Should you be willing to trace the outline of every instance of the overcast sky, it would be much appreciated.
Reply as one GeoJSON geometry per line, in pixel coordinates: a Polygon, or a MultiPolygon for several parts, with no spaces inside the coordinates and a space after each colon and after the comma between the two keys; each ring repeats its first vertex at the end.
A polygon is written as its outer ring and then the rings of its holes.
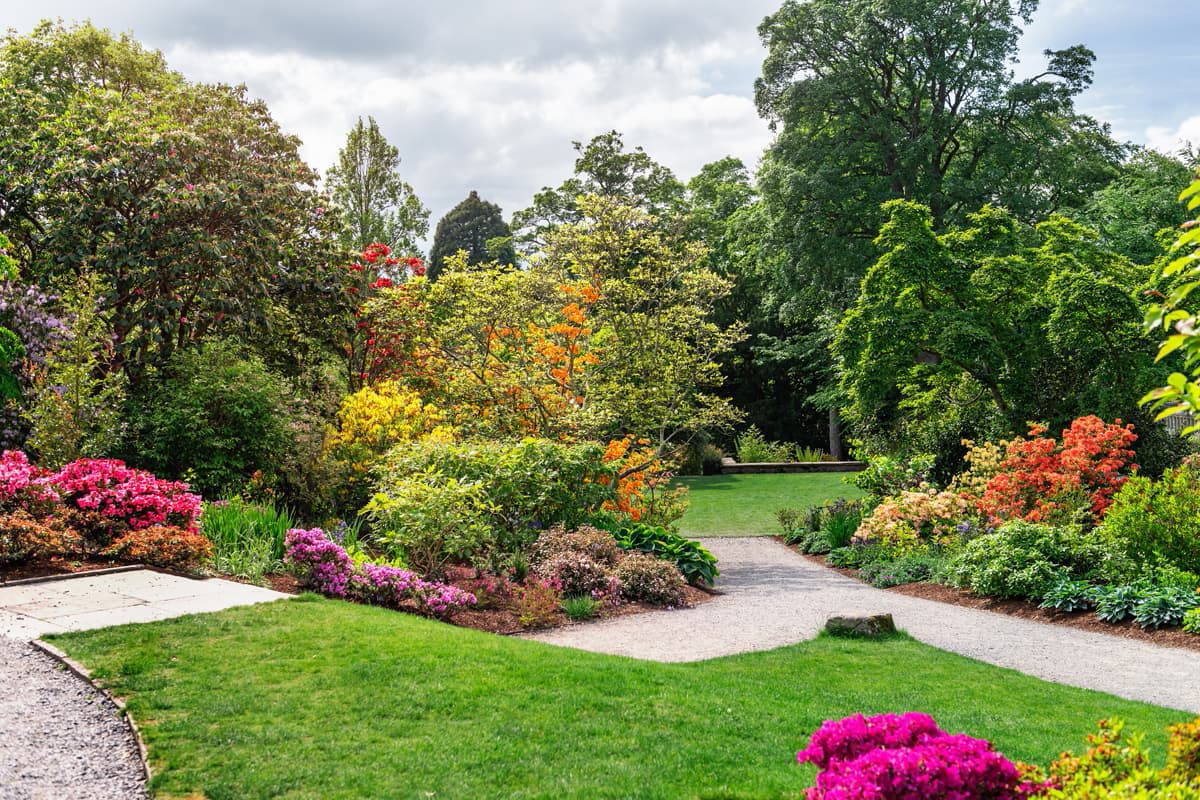
{"type": "MultiPolygon", "coordinates": [[[[474,188],[509,214],[527,205],[542,185],[557,185],[572,172],[572,143],[614,128],[686,180],[703,164],[731,154],[754,166],[771,136],[754,108],[751,92],[764,54],[755,29],[781,0],[449,0],[445,2],[292,0],[286,4],[256,0],[0,0],[0,26],[27,31],[42,17],[87,20],[116,31],[131,31],[141,42],[164,51],[170,65],[195,81],[241,83],[265,100],[284,129],[302,138],[305,160],[323,172],[331,165],[355,117],[373,115],[402,156],[402,172],[432,212],[431,225],[474,188]]],[[[1040,51],[1083,42],[1098,53],[1095,85],[1078,101],[1081,109],[1110,123],[1118,137],[1172,151],[1183,138],[1200,144],[1200,45],[1194,44],[1194,0],[1045,0],[1024,40],[1021,71],[1035,71],[1042,63],[1040,51]]]]}

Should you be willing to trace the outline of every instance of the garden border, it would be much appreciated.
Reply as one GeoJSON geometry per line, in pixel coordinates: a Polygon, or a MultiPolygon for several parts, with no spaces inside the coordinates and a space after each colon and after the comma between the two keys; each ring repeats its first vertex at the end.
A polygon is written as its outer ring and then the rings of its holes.
{"type": "Polygon", "coordinates": [[[68,572],[25,578],[6,580],[0,577],[0,587],[7,587],[58,581],[74,578],[87,576],[87,577],[143,570],[147,569],[146,565],[138,563],[123,565],[92,570],[84,570],[77,572],[68,572]]]}
{"type": "Polygon", "coordinates": [[[153,776],[148,757],[148,751],[139,728],[132,716],[128,711],[125,702],[100,685],[92,678],[89,670],[53,645],[39,638],[29,642],[33,647],[61,664],[69,671],[111,702],[119,711],[132,733],[137,746],[139,760],[147,788],[153,776]]]}

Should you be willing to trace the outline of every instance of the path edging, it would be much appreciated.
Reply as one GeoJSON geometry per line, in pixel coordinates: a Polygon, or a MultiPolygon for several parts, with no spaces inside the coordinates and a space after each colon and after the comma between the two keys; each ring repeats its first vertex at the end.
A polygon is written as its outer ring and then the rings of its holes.
{"type": "Polygon", "coordinates": [[[27,578],[22,578],[11,580],[0,580],[0,588],[7,587],[61,581],[76,578],[90,577],[144,570],[148,568],[142,564],[132,564],[91,570],[86,570],[78,572],[70,572],[27,578]]]}
{"type": "Polygon", "coordinates": [[[152,776],[152,772],[148,756],[148,751],[139,728],[132,716],[128,711],[125,702],[100,685],[92,678],[90,670],[53,645],[39,638],[29,642],[33,647],[60,663],[69,671],[82,680],[107,699],[117,708],[132,732],[138,751],[138,760],[141,765],[147,788],[152,776]]]}

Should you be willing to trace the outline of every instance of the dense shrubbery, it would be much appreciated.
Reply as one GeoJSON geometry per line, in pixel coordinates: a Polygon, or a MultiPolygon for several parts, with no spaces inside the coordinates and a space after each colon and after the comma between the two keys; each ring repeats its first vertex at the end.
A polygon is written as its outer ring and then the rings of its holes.
{"type": "Polygon", "coordinates": [[[640,523],[636,523],[615,533],[617,543],[625,550],[640,550],[673,563],[689,583],[699,586],[712,586],[719,574],[716,558],[698,542],[690,540],[663,527],[640,523]]]}
{"type": "Polygon", "coordinates": [[[1134,475],[1117,493],[1102,525],[1115,540],[1121,543],[1131,557],[1140,562],[1150,563],[1161,561],[1186,570],[1200,573],[1200,465],[1190,461],[1182,466],[1166,471],[1158,481],[1134,475]]]}

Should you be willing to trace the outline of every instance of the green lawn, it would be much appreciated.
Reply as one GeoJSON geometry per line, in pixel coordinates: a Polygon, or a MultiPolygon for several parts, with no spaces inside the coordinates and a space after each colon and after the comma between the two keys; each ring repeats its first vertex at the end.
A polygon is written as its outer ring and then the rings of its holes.
{"type": "Polygon", "coordinates": [[[679,524],[682,533],[692,537],[715,536],[754,536],[780,533],[775,511],[784,507],[806,507],[840,497],[853,498],[863,494],[855,487],[842,480],[849,473],[815,473],[811,474],[764,474],[703,476],[679,478],[678,483],[689,487],[690,508],[679,524]]]}
{"type": "Polygon", "coordinates": [[[308,598],[162,622],[50,637],[116,691],[142,727],[156,774],[152,787],[160,797],[203,796],[212,800],[256,798],[797,798],[813,772],[795,763],[794,754],[823,720],[860,712],[924,710],[947,728],[989,738],[1010,757],[1045,763],[1067,747],[1078,748],[1096,719],[1116,714],[1150,734],[1148,742],[1162,753],[1164,726],[1189,715],[1049,683],[936,650],[902,636],[882,641],[823,639],[777,650],[690,664],[659,664],[580,652],[458,628],[381,609],[308,598]]]}

